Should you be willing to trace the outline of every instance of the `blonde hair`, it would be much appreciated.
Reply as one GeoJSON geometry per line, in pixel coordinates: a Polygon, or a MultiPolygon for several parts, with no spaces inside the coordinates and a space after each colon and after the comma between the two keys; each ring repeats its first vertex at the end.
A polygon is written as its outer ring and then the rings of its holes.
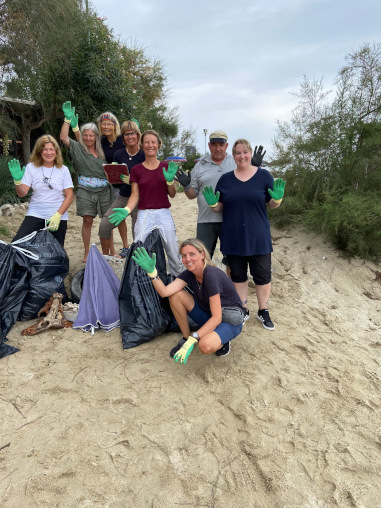
{"type": "Polygon", "coordinates": [[[114,126],[114,130],[112,138],[112,142],[115,142],[117,138],[121,133],[119,121],[118,120],[114,114],[110,112],[105,112],[101,114],[97,120],[98,129],[101,134],[102,132],[101,124],[103,120],[108,120],[112,122],[114,126]]]}
{"type": "Polygon", "coordinates": [[[43,166],[43,160],[41,155],[44,147],[47,143],[52,143],[56,153],[56,157],[54,163],[57,168],[61,168],[63,165],[63,159],[61,150],[56,140],[53,136],[49,135],[44,135],[37,139],[32,152],[30,156],[30,161],[37,167],[43,166]]]}
{"type": "Polygon", "coordinates": [[[141,136],[140,140],[140,144],[141,148],[143,146],[144,138],[147,135],[153,135],[157,138],[158,142],[158,149],[160,149],[162,145],[162,141],[157,132],[153,130],[145,130],[141,136]]]}
{"type": "Polygon", "coordinates": [[[105,156],[102,147],[100,139],[100,137],[98,129],[95,123],[91,122],[88,123],[83,125],[82,125],[80,129],[80,140],[79,142],[86,153],[90,155],[91,153],[88,148],[85,144],[83,140],[83,132],[86,130],[91,130],[95,135],[95,150],[99,158],[104,159],[105,159],[105,156]]]}
{"type": "MultiPolygon", "coordinates": [[[[123,123],[121,127],[121,133],[122,137],[125,132],[131,131],[135,132],[138,136],[138,144],[140,144],[140,139],[142,135],[138,125],[134,120],[130,120],[123,122],[123,123]]],[[[124,144],[126,144],[124,141],[124,137],[123,140],[124,144]]]]}
{"type": "Polygon", "coordinates": [[[238,144],[242,144],[243,145],[251,152],[253,151],[252,147],[250,143],[250,142],[245,139],[239,139],[237,140],[236,140],[233,146],[232,151],[233,156],[234,156],[236,152],[236,148],[238,144]]]}
{"type": "Polygon", "coordinates": [[[181,244],[179,249],[180,253],[182,249],[186,246],[191,246],[195,248],[200,254],[204,252],[204,270],[207,265],[212,265],[210,255],[204,243],[198,239],[196,238],[191,238],[184,240],[181,244]]]}

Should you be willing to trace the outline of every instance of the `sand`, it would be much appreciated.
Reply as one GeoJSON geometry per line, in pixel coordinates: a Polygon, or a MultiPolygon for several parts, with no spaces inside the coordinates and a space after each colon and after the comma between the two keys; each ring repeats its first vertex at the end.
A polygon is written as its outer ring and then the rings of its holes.
{"type": "MultiPolygon", "coordinates": [[[[0,507],[134,507],[205,507],[212,508],[315,507],[381,507],[381,308],[381,267],[367,261],[346,259],[321,237],[300,229],[272,230],[274,243],[272,295],[269,306],[276,329],[268,332],[254,316],[257,310],[254,289],[250,283],[249,305],[251,316],[227,357],[205,356],[195,349],[186,366],[176,364],[167,354],[181,336],[169,333],[135,349],[123,350],[119,330],[92,334],[66,329],[25,338],[19,332],[33,322],[15,324],[9,334],[9,343],[20,348],[20,352],[0,360],[0,507]]],[[[195,234],[197,204],[178,193],[172,204],[179,241],[195,234]]],[[[82,266],[83,249],[80,234],[81,221],[72,208],[66,246],[71,262],[69,280],[82,266]]],[[[10,226],[15,230],[22,221],[22,212],[16,213],[10,226]]],[[[216,258],[219,265],[222,256],[218,251],[216,258]]],[[[98,240],[94,226],[94,242],[98,240]]],[[[116,233],[117,246],[122,247],[116,233]]]]}

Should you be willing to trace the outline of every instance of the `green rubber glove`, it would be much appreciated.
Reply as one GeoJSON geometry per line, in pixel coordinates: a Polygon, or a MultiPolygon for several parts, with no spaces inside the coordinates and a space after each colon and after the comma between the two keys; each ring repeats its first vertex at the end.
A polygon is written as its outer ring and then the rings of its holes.
{"type": "Polygon", "coordinates": [[[120,178],[125,184],[129,184],[130,182],[130,176],[128,175],[123,175],[123,173],[120,177],[120,178]]]}
{"type": "Polygon", "coordinates": [[[109,216],[109,221],[117,226],[129,215],[130,211],[128,208],[113,208],[114,213],[109,216]]]}
{"type": "Polygon", "coordinates": [[[8,162],[8,168],[14,180],[15,185],[20,185],[25,172],[25,168],[24,166],[21,170],[20,162],[16,159],[12,159],[12,160],[8,162]]]}
{"type": "Polygon", "coordinates": [[[176,163],[172,161],[170,161],[168,165],[168,170],[165,169],[165,167],[163,167],[163,173],[168,185],[172,185],[174,181],[174,178],[177,172],[177,168],[178,170],[176,163]]]}
{"type": "Polygon", "coordinates": [[[59,227],[62,215],[57,212],[51,217],[51,218],[46,221],[49,226],[48,227],[49,230],[52,231],[57,231],[59,227]]]}
{"type": "Polygon", "coordinates": [[[67,123],[71,123],[72,120],[75,115],[75,107],[72,107],[70,101],[66,101],[62,106],[63,111],[65,116],[65,122],[67,123]]]}
{"type": "Polygon", "coordinates": [[[273,186],[273,190],[269,189],[268,188],[268,192],[273,200],[277,202],[279,202],[283,199],[285,186],[286,185],[286,181],[280,178],[279,178],[275,180],[274,181],[273,186]]]}
{"type": "Polygon", "coordinates": [[[176,363],[181,362],[179,363],[186,364],[187,360],[193,349],[195,344],[199,341],[196,339],[190,336],[186,342],[184,344],[179,351],[177,351],[173,357],[176,363]]]}
{"type": "Polygon", "coordinates": [[[202,192],[206,201],[209,206],[213,208],[217,206],[220,195],[220,192],[217,192],[217,194],[215,194],[212,186],[205,186],[202,192]]]}
{"type": "Polygon", "coordinates": [[[75,132],[79,131],[78,122],[78,114],[75,114],[71,120],[70,124],[72,128],[73,132],[75,132]]]}
{"type": "Polygon", "coordinates": [[[144,247],[138,247],[134,252],[132,258],[141,268],[149,274],[153,274],[156,270],[155,268],[156,264],[156,255],[157,254],[153,253],[151,258],[144,247]]]}

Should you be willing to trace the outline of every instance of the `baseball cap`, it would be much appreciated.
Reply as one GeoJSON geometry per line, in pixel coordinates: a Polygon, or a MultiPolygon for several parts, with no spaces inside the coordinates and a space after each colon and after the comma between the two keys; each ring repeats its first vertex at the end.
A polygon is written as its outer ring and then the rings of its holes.
{"type": "Polygon", "coordinates": [[[210,134],[209,139],[210,142],[225,143],[228,141],[228,137],[226,133],[224,131],[220,130],[215,130],[217,131],[214,131],[210,134]]]}

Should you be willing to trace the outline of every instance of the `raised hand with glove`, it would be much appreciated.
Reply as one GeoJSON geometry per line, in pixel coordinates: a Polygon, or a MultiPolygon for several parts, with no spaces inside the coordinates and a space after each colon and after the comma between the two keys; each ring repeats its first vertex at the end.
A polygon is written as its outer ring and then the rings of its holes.
{"type": "Polygon", "coordinates": [[[75,116],[75,107],[72,107],[71,105],[71,101],[67,101],[62,105],[62,109],[64,113],[65,119],[65,123],[71,124],[72,121],[74,116],[75,116]]]}
{"type": "Polygon", "coordinates": [[[157,278],[156,261],[156,255],[157,254],[153,253],[151,258],[144,247],[138,247],[134,252],[132,258],[143,270],[147,272],[148,276],[152,279],[157,278]]]}
{"type": "Polygon", "coordinates": [[[188,358],[192,351],[194,347],[194,346],[198,341],[197,339],[191,336],[187,339],[187,340],[179,350],[175,353],[173,357],[176,363],[180,362],[182,364],[186,364],[188,358]]]}
{"type": "MultiPolygon", "coordinates": [[[[71,120],[70,125],[72,128],[73,132],[77,132],[79,131],[78,122],[78,114],[73,115],[73,116],[71,120]]],[[[65,117],[66,119],[66,114],[65,117]]]]}
{"type": "Polygon", "coordinates": [[[174,178],[177,181],[183,186],[184,190],[188,190],[186,188],[190,185],[191,181],[191,177],[181,169],[179,168],[176,173],[174,178]]]}
{"type": "Polygon", "coordinates": [[[59,228],[60,223],[62,215],[58,212],[56,212],[51,218],[46,221],[48,225],[48,229],[51,231],[57,231],[59,228]]]}
{"type": "Polygon", "coordinates": [[[255,148],[253,156],[251,160],[251,164],[258,167],[260,166],[263,160],[266,150],[262,153],[263,149],[263,147],[261,144],[258,149],[258,146],[255,146],[255,148]]]}
{"type": "Polygon", "coordinates": [[[177,172],[177,166],[175,162],[171,161],[170,161],[168,165],[168,167],[167,171],[165,167],[163,167],[163,173],[168,185],[172,185],[174,183],[174,179],[177,172]]]}
{"type": "Polygon", "coordinates": [[[21,170],[20,162],[16,159],[12,159],[12,160],[8,162],[8,168],[14,180],[15,185],[21,185],[21,181],[24,175],[25,171],[25,167],[24,166],[21,170]]]}
{"type": "Polygon", "coordinates": [[[273,190],[269,189],[268,188],[268,192],[275,203],[280,203],[282,200],[284,196],[284,191],[286,183],[286,181],[280,178],[279,178],[275,180],[274,181],[273,186],[273,190]]]}
{"type": "Polygon", "coordinates": [[[205,186],[202,192],[206,201],[208,205],[212,208],[216,207],[218,203],[220,195],[220,192],[215,193],[212,186],[205,186]]]}

